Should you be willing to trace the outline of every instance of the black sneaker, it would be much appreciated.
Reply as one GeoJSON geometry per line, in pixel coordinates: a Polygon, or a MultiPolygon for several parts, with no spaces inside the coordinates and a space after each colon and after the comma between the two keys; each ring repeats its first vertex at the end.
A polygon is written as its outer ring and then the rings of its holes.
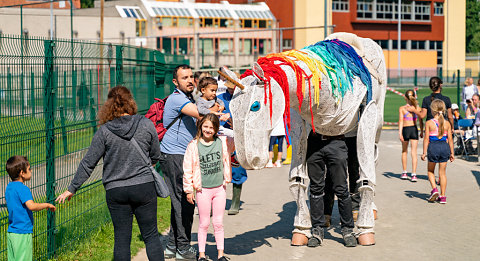
{"type": "Polygon", "coordinates": [[[227,261],[231,259],[224,256],[221,257],[216,260],[221,261],[227,261]]]}
{"type": "Polygon", "coordinates": [[[196,249],[192,246],[191,246],[184,250],[177,249],[176,256],[176,260],[196,260],[197,258],[197,253],[196,249]]]}
{"type": "Polygon", "coordinates": [[[324,238],[324,231],[322,227],[316,227],[312,229],[312,237],[308,239],[307,247],[316,247],[321,246],[324,238]]]}
{"type": "Polygon", "coordinates": [[[342,234],[344,241],[346,247],[356,247],[357,245],[357,240],[354,233],[352,228],[344,227],[342,229],[342,234]]]}
{"type": "Polygon", "coordinates": [[[167,245],[165,249],[164,254],[165,259],[171,259],[176,257],[176,246],[172,247],[168,245],[167,245]]]}
{"type": "Polygon", "coordinates": [[[196,260],[198,261],[207,261],[206,257],[201,257],[196,260]]]}

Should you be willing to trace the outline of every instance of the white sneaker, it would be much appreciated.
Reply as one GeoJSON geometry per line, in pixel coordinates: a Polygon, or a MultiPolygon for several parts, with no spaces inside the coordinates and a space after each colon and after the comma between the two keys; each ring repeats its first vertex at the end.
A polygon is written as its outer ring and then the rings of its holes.
{"type": "Polygon", "coordinates": [[[272,162],[273,161],[269,161],[266,165],[265,167],[268,168],[273,168],[274,166],[272,162]]]}
{"type": "Polygon", "coordinates": [[[282,166],[280,159],[279,161],[278,159],[275,163],[275,167],[281,168],[282,166]]]}

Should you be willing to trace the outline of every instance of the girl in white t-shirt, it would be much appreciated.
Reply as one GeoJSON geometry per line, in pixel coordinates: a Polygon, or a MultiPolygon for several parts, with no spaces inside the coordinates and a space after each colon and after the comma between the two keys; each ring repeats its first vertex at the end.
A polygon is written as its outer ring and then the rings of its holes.
{"type": "Polygon", "coordinates": [[[285,137],[285,128],[283,118],[276,124],[270,135],[269,154],[269,161],[266,166],[268,168],[277,167],[281,167],[281,163],[283,148],[283,141],[285,137]],[[277,159],[275,163],[272,162],[273,156],[273,148],[276,143],[278,144],[278,150],[277,159]]]}

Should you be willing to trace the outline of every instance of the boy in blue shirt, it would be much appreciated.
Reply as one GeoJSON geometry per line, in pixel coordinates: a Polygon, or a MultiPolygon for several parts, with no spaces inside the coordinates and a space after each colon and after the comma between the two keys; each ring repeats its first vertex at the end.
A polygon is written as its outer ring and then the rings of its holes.
{"type": "Polygon", "coordinates": [[[7,186],[5,191],[5,195],[9,217],[9,226],[7,232],[7,238],[8,260],[13,261],[26,260],[31,261],[33,257],[32,253],[33,247],[32,237],[33,231],[33,215],[32,211],[38,211],[47,208],[53,212],[57,209],[54,205],[47,203],[34,203],[30,189],[23,182],[30,180],[32,175],[30,165],[26,157],[22,156],[13,156],[7,160],[6,166],[6,170],[12,180],[7,186]]]}

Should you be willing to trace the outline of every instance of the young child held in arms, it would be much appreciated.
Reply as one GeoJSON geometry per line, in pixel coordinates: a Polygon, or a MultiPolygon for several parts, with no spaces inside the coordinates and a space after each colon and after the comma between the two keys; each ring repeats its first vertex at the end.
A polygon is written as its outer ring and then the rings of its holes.
{"type": "Polygon", "coordinates": [[[26,157],[22,156],[13,156],[6,161],[6,170],[12,181],[6,186],[5,195],[9,217],[9,224],[7,232],[7,240],[8,260],[26,260],[31,261],[33,257],[33,243],[32,239],[33,229],[33,215],[32,211],[37,211],[48,208],[53,212],[57,209],[54,205],[47,203],[34,203],[30,189],[23,182],[30,180],[32,175],[30,165],[26,157]]]}
{"type": "Polygon", "coordinates": [[[201,79],[198,87],[201,91],[202,95],[196,102],[199,114],[203,116],[209,113],[212,113],[218,116],[220,116],[220,120],[225,121],[231,116],[227,113],[221,113],[225,110],[225,106],[222,100],[217,99],[216,92],[218,88],[217,82],[214,78],[210,77],[205,77],[201,79]]]}
{"type": "Polygon", "coordinates": [[[184,157],[183,166],[184,173],[183,180],[183,188],[187,196],[188,203],[194,204],[194,197],[196,197],[199,215],[199,229],[198,233],[199,261],[206,261],[205,249],[208,229],[210,222],[210,217],[211,209],[213,209],[212,220],[218,252],[218,261],[224,261],[228,260],[224,256],[224,236],[223,219],[226,203],[226,184],[230,182],[232,177],[231,169],[230,156],[234,149],[233,139],[225,136],[217,136],[220,124],[218,118],[214,113],[209,113],[197,122],[197,136],[189,143],[184,157]]]}
{"type": "Polygon", "coordinates": [[[428,177],[432,190],[428,200],[429,202],[433,202],[438,199],[439,203],[446,204],[446,198],[445,194],[447,182],[446,175],[446,166],[449,159],[452,163],[454,160],[454,156],[452,134],[452,128],[448,120],[445,120],[446,110],[445,104],[442,100],[436,99],[432,101],[430,108],[434,117],[434,118],[426,122],[425,131],[423,153],[421,158],[424,162],[426,157],[428,154],[428,177]],[[434,172],[437,162],[439,165],[439,179],[441,191],[440,196],[436,185],[434,172]]]}

